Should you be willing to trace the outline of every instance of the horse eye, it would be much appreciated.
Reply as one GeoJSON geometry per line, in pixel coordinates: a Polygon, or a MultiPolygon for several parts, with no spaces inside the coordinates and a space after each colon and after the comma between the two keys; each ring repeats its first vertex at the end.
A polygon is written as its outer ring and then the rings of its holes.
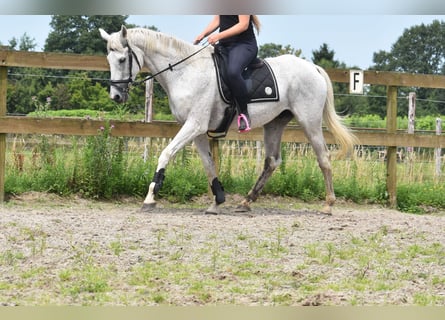
{"type": "Polygon", "coordinates": [[[127,58],[123,57],[119,59],[119,63],[124,63],[126,59],[127,58]]]}

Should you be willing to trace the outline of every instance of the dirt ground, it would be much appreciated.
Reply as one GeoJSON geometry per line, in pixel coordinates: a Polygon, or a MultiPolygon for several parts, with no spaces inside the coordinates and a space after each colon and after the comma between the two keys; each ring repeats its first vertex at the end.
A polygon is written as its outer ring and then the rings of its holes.
{"type": "Polygon", "coordinates": [[[140,200],[128,199],[112,202],[98,202],[77,198],[60,198],[54,195],[30,193],[12,199],[0,207],[0,302],[4,305],[76,304],[101,305],[141,305],[162,304],[177,305],[226,304],[249,305],[368,305],[397,304],[444,305],[445,299],[445,212],[436,212],[426,215],[416,215],[404,213],[378,206],[363,206],[341,203],[336,206],[332,216],[318,214],[315,209],[322,204],[308,205],[295,199],[264,197],[254,204],[252,213],[237,214],[232,210],[241,198],[229,195],[222,215],[203,215],[204,207],[202,199],[180,206],[162,202],[154,213],[140,213],[140,200]],[[115,279],[108,279],[107,290],[74,290],[74,282],[82,281],[81,276],[62,276],[79,271],[75,267],[81,263],[107,267],[115,279]],[[150,261],[169,268],[171,261],[190,267],[193,263],[201,278],[192,271],[189,275],[193,280],[176,279],[173,272],[154,275],[155,280],[142,280],[134,275],[150,261]],[[150,287],[150,298],[141,298],[144,286],[150,287]],[[204,282],[205,278],[218,273],[213,282],[204,282]],[[240,271],[241,266],[253,274],[247,275],[240,271]],[[103,299],[93,298],[98,291],[103,299]],[[200,288],[192,282],[200,280],[200,288]]]}

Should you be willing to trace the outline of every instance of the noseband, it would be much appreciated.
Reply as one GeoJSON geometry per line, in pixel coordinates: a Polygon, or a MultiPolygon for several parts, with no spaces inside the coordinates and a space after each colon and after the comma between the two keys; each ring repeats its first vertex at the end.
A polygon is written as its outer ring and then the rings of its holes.
{"type": "Polygon", "coordinates": [[[128,44],[127,45],[128,50],[129,68],[129,76],[127,79],[119,80],[110,80],[110,85],[125,93],[129,93],[129,85],[134,82],[132,78],[133,56],[140,70],[142,68],[137,56],[128,44]],[[124,88],[118,85],[120,84],[124,84],[128,85],[124,88]]]}

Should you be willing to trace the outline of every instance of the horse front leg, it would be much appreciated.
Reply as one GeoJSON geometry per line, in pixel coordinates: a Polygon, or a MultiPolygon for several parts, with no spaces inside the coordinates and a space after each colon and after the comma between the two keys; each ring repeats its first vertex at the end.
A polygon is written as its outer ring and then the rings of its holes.
{"type": "Polygon", "coordinates": [[[194,141],[206,172],[209,184],[211,189],[214,196],[214,201],[210,207],[206,210],[206,214],[217,214],[221,213],[220,205],[225,202],[225,194],[222,185],[218,179],[214,161],[210,148],[208,139],[206,135],[199,135],[194,141]]]}
{"type": "Polygon", "coordinates": [[[140,210],[146,212],[153,210],[156,206],[156,200],[155,198],[162,186],[165,176],[165,171],[166,167],[175,154],[193,140],[197,135],[201,134],[201,126],[195,121],[187,121],[182,127],[174,138],[162,152],[158,160],[157,168],[149,187],[147,195],[140,210]]]}

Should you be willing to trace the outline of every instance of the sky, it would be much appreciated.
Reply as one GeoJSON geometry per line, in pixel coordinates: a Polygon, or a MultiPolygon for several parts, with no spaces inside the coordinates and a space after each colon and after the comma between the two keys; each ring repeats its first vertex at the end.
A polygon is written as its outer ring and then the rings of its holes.
{"type": "MultiPolygon", "coordinates": [[[[289,45],[293,48],[302,50],[302,57],[311,60],[313,50],[318,50],[323,43],[328,44],[329,48],[335,52],[334,58],[350,67],[355,67],[365,70],[373,65],[373,54],[381,50],[390,51],[392,46],[407,28],[424,23],[429,24],[434,20],[445,21],[445,15],[400,15],[378,14],[300,14],[296,15],[259,15],[262,24],[262,28],[258,38],[259,45],[270,43],[280,44],[284,46],[289,45]]],[[[212,15],[162,15],[130,15],[126,22],[142,26],[155,26],[162,32],[169,34],[181,39],[192,42],[194,39],[211,20],[212,15]]],[[[0,15],[0,42],[5,45],[14,37],[19,38],[25,33],[37,42],[36,51],[42,51],[46,39],[51,29],[50,25],[51,15],[0,15]]],[[[118,30],[105,30],[110,33],[118,30]]]]}

